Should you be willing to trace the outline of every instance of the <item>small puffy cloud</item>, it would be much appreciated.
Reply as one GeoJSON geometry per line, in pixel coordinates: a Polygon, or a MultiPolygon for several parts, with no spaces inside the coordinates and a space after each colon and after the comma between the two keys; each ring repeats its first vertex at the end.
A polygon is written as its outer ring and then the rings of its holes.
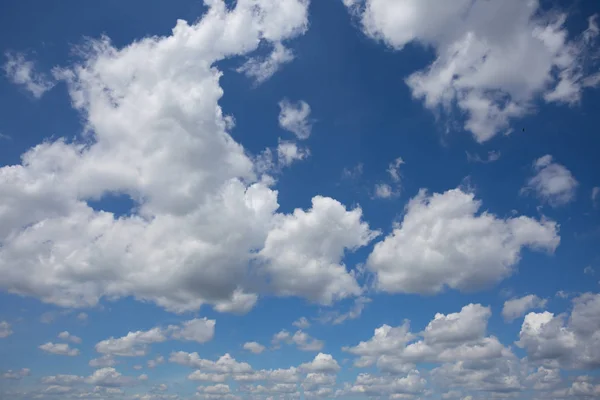
{"type": "Polygon", "coordinates": [[[265,350],[265,346],[262,345],[256,342],[248,342],[244,343],[243,348],[244,349],[251,352],[255,354],[259,354],[263,352],[265,350]]]}
{"type": "Polygon", "coordinates": [[[3,379],[15,380],[19,380],[30,375],[31,373],[30,369],[26,368],[22,368],[24,369],[16,370],[17,371],[9,370],[7,371],[1,375],[3,379]]]}
{"type": "Polygon", "coordinates": [[[111,367],[115,366],[117,363],[113,356],[109,354],[104,355],[104,356],[90,360],[88,364],[90,366],[94,368],[98,368],[111,367]]]}
{"type": "Polygon", "coordinates": [[[393,182],[398,183],[401,181],[400,166],[404,164],[404,160],[400,157],[398,157],[391,163],[389,165],[387,170],[393,182]]]}
{"type": "Polygon", "coordinates": [[[533,169],[536,174],[528,180],[527,186],[523,188],[522,192],[532,191],[543,201],[554,207],[565,205],[575,199],[576,191],[579,184],[567,168],[554,162],[552,155],[546,155],[536,160],[533,165],[533,169]]]}
{"type": "Polygon", "coordinates": [[[547,300],[542,299],[535,295],[529,295],[519,298],[512,299],[505,302],[502,311],[502,315],[506,321],[510,322],[525,315],[527,311],[534,309],[544,308],[547,304],[547,300]]]}
{"type": "Polygon", "coordinates": [[[310,323],[306,317],[302,317],[292,323],[292,325],[300,329],[304,329],[309,328],[311,324],[310,323]]]}
{"type": "Polygon", "coordinates": [[[13,332],[10,324],[6,321],[0,321],[0,339],[6,338],[7,337],[13,334],[13,332]]]}
{"type": "Polygon", "coordinates": [[[161,328],[154,328],[148,331],[143,331],[129,332],[126,336],[119,338],[112,337],[97,343],[95,347],[96,351],[103,354],[118,356],[146,356],[148,349],[148,345],[166,341],[167,337],[161,328]]]}
{"type": "Polygon", "coordinates": [[[57,375],[53,376],[46,376],[41,379],[42,383],[49,385],[68,386],[72,386],[76,384],[84,382],[85,378],[80,376],[74,375],[57,375]]]}
{"type": "Polygon", "coordinates": [[[88,314],[84,312],[81,312],[77,315],[77,319],[81,321],[87,321],[88,319],[88,314]]]}
{"type": "Polygon", "coordinates": [[[594,275],[595,273],[595,269],[590,266],[586,266],[584,269],[584,274],[589,275],[594,275]]]}
{"type": "Polygon", "coordinates": [[[286,99],[279,102],[279,108],[280,106],[279,123],[280,127],[293,133],[301,140],[305,140],[311,135],[312,127],[312,123],[309,118],[311,111],[310,107],[305,101],[291,102],[286,99]]]}
{"type": "Polygon", "coordinates": [[[302,160],[306,158],[310,155],[310,151],[305,148],[300,148],[295,142],[289,141],[284,141],[280,140],[277,149],[278,163],[282,166],[287,166],[291,165],[295,161],[302,160]]]}
{"type": "Polygon", "coordinates": [[[387,199],[392,197],[393,195],[394,197],[394,192],[392,188],[389,184],[381,183],[375,185],[375,192],[374,194],[375,198],[383,199],[387,199]]]}
{"type": "Polygon", "coordinates": [[[9,53],[11,52],[5,54],[7,60],[3,68],[5,73],[9,80],[15,84],[22,86],[36,98],[41,98],[45,92],[49,90],[54,86],[54,82],[50,80],[44,75],[36,72],[35,67],[33,62],[26,59],[24,54],[18,53],[9,53]]]}
{"type": "Polygon", "coordinates": [[[174,339],[189,341],[194,341],[198,343],[204,343],[213,339],[215,329],[216,321],[205,318],[195,319],[181,323],[181,326],[169,326],[166,330],[170,332],[171,337],[174,339]]]}
{"type": "Polygon", "coordinates": [[[237,69],[237,72],[243,73],[248,77],[254,80],[256,84],[261,84],[270,78],[285,64],[291,62],[294,58],[293,52],[280,43],[275,43],[272,51],[267,57],[250,57],[242,66],[237,69]]]}
{"type": "Polygon", "coordinates": [[[67,331],[65,331],[60,333],[59,332],[58,338],[63,339],[61,340],[69,341],[73,343],[80,344],[82,341],[83,340],[79,337],[71,334],[67,331]]]}
{"type": "Polygon", "coordinates": [[[141,381],[147,381],[148,379],[148,375],[146,374],[143,374],[139,375],[138,379],[141,381]]]}
{"type": "Polygon", "coordinates": [[[154,359],[148,360],[147,363],[148,368],[154,368],[161,364],[162,364],[165,362],[165,358],[162,356],[158,356],[154,359]]]}
{"type": "Polygon", "coordinates": [[[39,346],[39,349],[51,354],[67,356],[75,356],[79,355],[79,349],[72,348],[67,344],[55,344],[51,342],[47,343],[39,346]]]}
{"type": "Polygon", "coordinates": [[[367,267],[376,274],[376,287],[380,290],[392,293],[411,293],[432,294],[441,292],[446,287],[463,291],[473,291],[489,286],[511,275],[520,259],[520,253],[523,248],[553,252],[559,243],[558,228],[555,222],[547,220],[540,221],[527,217],[501,219],[488,212],[478,213],[482,203],[474,198],[474,194],[455,189],[441,194],[430,195],[422,189],[415,198],[410,200],[405,210],[403,221],[395,226],[393,232],[375,246],[367,261],[367,267]]]}
{"type": "Polygon", "coordinates": [[[274,335],[272,339],[272,344],[274,348],[278,348],[281,343],[291,344],[295,344],[300,350],[305,351],[320,351],[324,345],[324,341],[313,338],[307,333],[300,330],[296,331],[292,336],[287,330],[282,330],[274,335]]]}
{"type": "Polygon", "coordinates": [[[211,340],[214,336],[214,332],[216,321],[205,318],[184,321],[179,325],[170,325],[166,328],[156,327],[146,331],[129,332],[126,336],[119,338],[112,337],[96,344],[95,348],[97,352],[108,355],[133,357],[146,355],[151,344],[156,343],[160,343],[170,339],[186,341],[194,341],[198,343],[204,343],[211,340]]]}
{"type": "Polygon", "coordinates": [[[331,374],[339,372],[340,367],[337,361],[329,354],[320,353],[310,362],[299,365],[299,369],[304,372],[320,373],[331,374]]]}
{"type": "Polygon", "coordinates": [[[110,387],[114,388],[118,387],[131,386],[135,384],[135,379],[131,377],[124,376],[113,368],[109,367],[105,368],[97,369],[92,375],[85,379],[86,383],[97,386],[104,387],[110,387]]]}

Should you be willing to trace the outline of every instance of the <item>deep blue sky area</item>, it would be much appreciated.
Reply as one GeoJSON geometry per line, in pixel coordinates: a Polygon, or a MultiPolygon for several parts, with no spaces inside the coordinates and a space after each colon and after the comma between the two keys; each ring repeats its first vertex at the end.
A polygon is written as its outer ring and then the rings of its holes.
{"type": "Polygon", "coordinates": [[[517,399],[590,399],[600,395],[598,343],[600,339],[600,119],[598,1],[542,1],[527,18],[525,2],[514,0],[433,1],[335,0],[239,0],[216,12],[222,0],[39,1],[13,0],[0,5],[0,48],[4,67],[0,87],[0,399],[55,398],[158,399],[219,398],[400,398],[477,400],[508,392],[517,399]],[[250,61],[265,60],[280,42],[292,55],[260,81],[240,70],[250,61]],[[279,208],[253,215],[249,209],[266,203],[250,194],[252,184],[275,198],[279,208]],[[238,289],[257,301],[244,310],[223,310],[238,289]],[[491,100],[480,109],[489,137],[468,125],[478,108],[467,100],[491,100]],[[510,102],[524,111],[496,124],[494,108],[510,102]],[[549,94],[566,76],[576,95],[552,101],[549,94]],[[221,87],[218,105],[235,126],[220,131],[213,91],[221,87]],[[428,106],[407,79],[416,75],[428,96],[446,98],[428,106]],[[112,47],[93,55],[83,44],[107,36],[112,47]],[[143,61],[123,55],[151,36],[155,44],[136,53],[143,61]],[[303,155],[283,161],[281,143],[291,143],[303,155]],[[205,363],[182,362],[175,352],[196,353],[205,363]],[[179,18],[191,26],[188,39],[173,30],[179,18]],[[203,24],[216,26],[209,40],[192,30],[203,24]],[[270,168],[258,168],[266,148],[272,156],[270,168]],[[101,100],[108,92],[120,97],[110,108],[101,100]],[[247,191],[241,194],[224,189],[235,180],[247,191]],[[193,198],[183,213],[177,195],[193,198]],[[78,78],[70,82],[57,76],[60,69],[78,78]],[[291,107],[292,123],[283,120],[285,103],[291,107]],[[235,169],[227,155],[248,161],[235,169]],[[238,150],[218,146],[228,140],[240,144],[238,150]],[[505,24],[508,32],[493,31],[493,21],[505,24]],[[285,369],[290,379],[278,378],[275,369],[285,369]],[[90,101],[77,110],[78,94],[90,101]],[[308,127],[310,135],[302,138],[297,126],[308,127]],[[65,142],[54,154],[43,149],[65,142]],[[297,115],[303,103],[309,107],[308,115],[297,115]],[[258,342],[262,348],[253,352],[248,342],[258,342]],[[517,82],[523,96],[505,81],[517,82]],[[219,72],[218,87],[208,80],[219,72]],[[555,42],[543,41],[555,29],[555,42]],[[401,331],[406,320],[413,335],[401,331]],[[292,325],[304,316],[310,324],[292,325]],[[515,53],[522,67],[510,63],[515,53]],[[278,33],[297,24],[289,35],[278,33]],[[90,361],[105,356],[104,365],[90,361]]]}

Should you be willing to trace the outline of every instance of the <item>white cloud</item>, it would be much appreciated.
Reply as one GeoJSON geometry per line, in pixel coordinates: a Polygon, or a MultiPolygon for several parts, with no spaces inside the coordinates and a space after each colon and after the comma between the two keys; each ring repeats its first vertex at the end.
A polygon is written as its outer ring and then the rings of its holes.
{"type": "Polygon", "coordinates": [[[16,370],[18,371],[9,370],[2,374],[2,378],[5,379],[15,380],[19,380],[30,375],[31,373],[30,369],[26,368],[22,368],[24,369],[16,370]]]}
{"type": "Polygon", "coordinates": [[[243,346],[244,349],[249,351],[255,354],[259,354],[263,352],[265,350],[265,346],[262,345],[256,342],[245,342],[243,346]]]}
{"type": "Polygon", "coordinates": [[[386,199],[390,198],[394,196],[394,192],[392,188],[389,184],[381,183],[375,185],[375,198],[386,199]]]}
{"type": "Polygon", "coordinates": [[[505,302],[502,311],[502,315],[506,321],[510,322],[525,315],[526,312],[533,309],[543,308],[547,305],[547,300],[542,299],[535,295],[529,295],[519,298],[512,299],[505,302]]]}
{"type": "Polygon", "coordinates": [[[310,323],[306,317],[302,317],[292,323],[292,325],[300,329],[305,329],[309,328],[311,324],[310,323]]]}
{"type": "Polygon", "coordinates": [[[534,191],[539,198],[554,207],[565,205],[575,199],[576,191],[579,184],[568,169],[561,165],[554,162],[552,156],[546,155],[536,160],[533,165],[533,169],[536,174],[528,180],[527,185],[522,191],[534,191]]]}
{"type": "Polygon", "coordinates": [[[469,162],[480,163],[486,164],[494,162],[500,159],[501,155],[501,153],[497,151],[489,151],[486,157],[482,158],[479,154],[472,154],[466,151],[467,159],[469,162]]]}
{"type": "Polygon", "coordinates": [[[328,312],[324,315],[319,318],[319,321],[323,323],[330,323],[333,325],[337,325],[341,324],[347,320],[351,320],[359,318],[364,310],[367,304],[371,302],[371,299],[362,296],[355,299],[352,307],[348,311],[344,313],[340,313],[339,311],[328,312]]]}
{"type": "Polygon", "coordinates": [[[300,148],[295,142],[289,141],[284,141],[280,140],[277,149],[278,163],[282,166],[287,166],[291,165],[294,161],[298,161],[306,158],[310,155],[310,151],[306,148],[300,148]]]}
{"type": "Polygon", "coordinates": [[[293,52],[280,43],[275,43],[272,51],[267,57],[250,57],[242,66],[237,69],[237,72],[243,73],[250,78],[254,80],[256,84],[261,84],[270,78],[285,64],[293,61],[294,57],[293,52]]]}
{"type": "Polygon", "coordinates": [[[170,325],[167,329],[173,339],[192,341],[199,343],[204,343],[213,339],[215,329],[216,321],[205,318],[195,319],[184,322],[179,326],[170,325]]]}
{"type": "Polygon", "coordinates": [[[41,98],[45,92],[49,90],[54,86],[54,82],[51,81],[43,74],[38,73],[35,69],[34,63],[26,59],[24,54],[20,53],[9,53],[11,52],[5,54],[7,60],[3,67],[5,73],[9,80],[15,84],[21,85],[36,98],[41,98]]]}
{"type": "Polygon", "coordinates": [[[308,211],[297,209],[290,215],[282,216],[274,221],[274,225],[266,238],[264,248],[258,253],[258,259],[263,262],[262,269],[270,278],[271,285],[276,294],[282,296],[300,296],[324,304],[330,304],[336,300],[361,294],[361,290],[352,274],[347,271],[345,266],[341,261],[346,250],[352,251],[368,244],[379,233],[370,230],[368,224],[362,221],[362,211],[359,207],[349,211],[339,202],[330,198],[315,196],[312,201],[312,208],[308,211]]]}
{"type": "Polygon", "coordinates": [[[84,312],[82,312],[77,315],[77,319],[81,321],[87,321],[88,319],[88,314],[84,312]]]}
{"type": "Polygon", "coordinates": [[[293,133],[297,136],[299,140],[305,140],[311,135],[312,127],[312,123],[309,119],[311,108],[306,102],[302,101],[295,103],[288,100],[282,100],[279,104],[280,109],[279,122],[280,127],[293,133]]]}
{"type": "Polygon", "coordinates": [[[414,370],[404,377],[380,376],[364,373],[359,374],[355,381],[349,389],[347,394],[360,395],[364,395],[372,397],[386,396],[391,399],[400,398],[404,398],[408,399],[412,398],[416,395],[421,393],[426,389],[427,381],[421,377],[419,371],[414,370]]]}
{"type": "Polygon", "coordinates": [[[108,368],[97,369],[91,376],[87,377],[85,382],[93,385],[103,387],[118,387],[131,386],[135,384],[135,379],[131,377],[124,376],[113,368],[107,367],[108,368]]]}
{"type": "Polygon", "coordinates": [[[59,333],[58,338],[63,339],[61,340],[69,341],[73,343],[80,344],[82,341],[83,340],[79,337],[71,334],[67,331],[62,331],[64,332],[59,333]]]}
{"type": "Polygon", "coordinates": [[[13,334],[13,332],[10,324],[6,321],[0,321],[0,339],[5,338],[13,334]]]}
{"type": "Polygon", "coordinates": [[[300,350],[305,351],[320,351],[323,347],[325,343],[321,340],[315,339],[305,332],[301,330],[296,331],[293,335],[286,330],[282,330],[274,335],[271,342],[274,348],[279,348],[281,343],[291,344],[295,344],[300,350]]]}
{"type": "MultiPolygon", "coordinates": [[[[180,20],[169,37],[148,37],[118,49],[106,38],[90,41],[78,51],[79,63],[55,70],[55,76],[66,83],[73,107],[82,114],[89,137],[84,140],[67,141],[62,139],[40,143],[22,156],[22,164],[0,168],[0,187],[6,207],[0,215],[0,287],[19,295],[32,296],[63,307],[94,307],[103,297],[114,299],[130,296],[140,301],[149,301],[174,312],[194,311],[207,304],[226,312],[247,312],[256,302],[261,286],[247,281],[255,253],[276,240],[269,230],[281,228],[279,221],[295,221],[295,217],[278,214],[277,192],[269,187],[273,180],[263,179],[251,157],[229,134],[232,119],[224,115],[218,103],[223,95],[215,63],[229,57],[252,54],[262,42],[277,43],[295,37],[307,29],[307,0],[240,0],[232,9],[219,0],[211,2],[202,18],[192,25],[180,20]],[[134,215],[118,217],[108,211],[93,210],[86,201],[97,200],[109,192],[129,196],[136,205],[134,215]]],[[[268,264],[263,279],[285,284],[283,288],[267,287],[266,292],[293,296],[308,294],[310,300],[327,302],[359,293],[358,286],[340,262],[344,249],[359,246],[348,242],[348,232],[328,231],[330,235],[340,234],[344,239],[331,238],[327,243],[343,245],[323,252],[336,257],[322,257],[301,269],[294,281],[301,282],[315,268],[322,268],[316,279],[327,278],[318,288],[292,287],[281,279],[295,273],[289,263],[267,257],[274,247],[262,252],[268,264]]],[[[282,123],[303,138],[310,133],[310,122],[293,113],[282,113],[282,123]]],[[[289,252],[279,247],[277,256],[296,252],[295,244],[289,252]]],[[[300,105],[299,112],[308,116],[308,108],[300,105]]]]}
{"type": "Polygon", "coordinates": [[[526,217],[501,219],[488,212],[478,213],[482,203],[475,199],[473,194],[454,189],[441,194],[429,195],[423,190],[407,204],[403,221],[395,226],[393,232],[375,246],[367,261],[368,268],[376,273],[376,286],[379,290],[395,293],[425,293],[432,294],[440,292],[446,287],[466,291],[477,290],[495,283],[512,274],[519,260],[522,248],[542,249],[551,252],[559,245],[556,222],[545,220],[539,221],[526,217]]]}
{"type": "Polygon", "coordinates": [[[51,354],[67,356],[75,356],[79,355],[79,349],[70,348],[69,344],[55,344],[51,342],[47,343],[39,346],[39,349],[51,354]]]}
{"type": "Polygon", "coordinates": [[[148,379],[148,375],[146,374],[143,374],[139,375],[138,379],[141,381],[147,381],[148,379]]]}
{"type": "Polygon", "coordinates": [[[590,266],[586,266],[584,269],[584,274],[589,275],[594,275],[595,273],[595,269],[590,266]]]}
{"type": "Polygon", "coordinates": [[[53,376],[46,376],[41,379],[42,383],[49,385],[68,386],[72,386],[76,384],[84,382],[85,378],[80,376],[74,375],[57,375],[53,376]]]}
{"type": "Polygon", "coordinates": [[[300,370],[305,372],[320,373],[330,374],[339,372],[340,367],[337,361],[329,354],[320,353],[310,362],[301,364],[299,367],[300,370]]]}
{"type": "Polygon", "coordinates": [[[405,163],[401,157],[397,157],[388,167],[388,170],[387,170],[393,182],[399,184],[401,180],[400,167],[401,165],[405,164],[405,163]]]}
{"type": "Polygon", "coordinates": [[[153,328],[153,329],[146,331],[129,332],[126,336],[119,338],[112,337],[108,339],[98,342],[95,347],[97,352],[104,354],[116,356],[127,356],[131,357],[140,356],[145,356],[148,351],[148,347],[150,344],[163,342],[167,340],[167,337],[164,331],[160,328],[153,328]]]}
{"type": "Polygon", "coordinates": [[[155,368],[159,365],[163,364],[165,361],[164,357],[162,356],[158,356],[155,358],[147,361],[148,368],[155,368]]]}
{"type": "Polygon", "coordinates": [[[566,315],[555,315],[549,312],[537,313],[530,313],[526,316],[520,331],[519,340],[516,344],[527,351],[528,358],[533,362],[541,363],[546,366],[573,369],[594,369],[600,366],[600,320],[600,294],[588,293],[573,299],[573,308],[567,321],[566,315]]]}
{"type": "Polygon", "coordinates": [[[472,132],[477,141],[484,142],[503,131],[508,131],[510,121],[533,111],[533,103],[541,94],[547,102],[562,102],[573,103],[579,101],[583,88],[598,84],[593,67],[588,60],[598,34],[595,19],[591,18],[589,28],[580,37],[572,39],[565,26],[566,15],[542,9],[539,1],[503,0],[460,0],[439,4],[434,0],[352,0],[345,1],[353,14],[358,15],[364,32],[373,39],[382,41],[398,51],[411,42],[430,47],[435,51],[435,60],[426,68],[410,75],[406,81],[414,97],[423,101],[426,107],[434,111],[442,109],[448,112],[455,108],[467,115],[464,128],[472,132]]]}
{"type": "Polygon", "coordinates": [[[108,354],[101,357],[90,360],[88,364],[92,367],[94,368],[98,368],[111,367],[115,366],[117,363],[113,356],[109,354],[108,354]]]}

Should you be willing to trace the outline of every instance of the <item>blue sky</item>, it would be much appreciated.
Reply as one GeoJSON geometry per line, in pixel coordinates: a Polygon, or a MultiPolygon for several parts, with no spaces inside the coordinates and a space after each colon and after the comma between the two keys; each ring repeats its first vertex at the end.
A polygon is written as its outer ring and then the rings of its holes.
{"type": "Polygon", "coordinates": [[[4,5],[0,20],[3,73],[0,86],[0,398],[201,399],[376,398],[477,400],[501,397],[520,399],[584,399],[600,397],[600,253],[600,176],[596,111],[600,106],[599,6],[593,1],[458,0],[454,2],[403,0],[287,0],[82,2],[67,0],[54,4],[25,0],[4,5]]]}

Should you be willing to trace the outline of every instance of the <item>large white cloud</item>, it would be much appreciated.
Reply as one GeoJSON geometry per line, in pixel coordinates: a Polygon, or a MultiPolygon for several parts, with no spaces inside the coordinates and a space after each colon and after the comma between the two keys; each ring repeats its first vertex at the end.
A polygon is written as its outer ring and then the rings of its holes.
{"type": "Polygon", "coordinates": [[[547,220],[540,221],[527,217],[501,219],[488,212],[478,213],[482,203],[474,198],[474,194],[455,189],[441,194],[429,195],[423,190],[407,204],[403,219],[383,241],[376,244],[368,259],[367,266],[376,273],[376,285],[379,290],[395,293],[417,293],[432,294],[440,292],[446,287],[466,291],[481,289],[510,276],[519,260],[522,248],[542,249],[552,252],[559,244],[557,223],[547,220]]]}
{"type": "Polygon", "coordinates": [[[435,60],[427,67],[410,75],[406,81],[416,99],[422,99],[426,107],[432,110],[444,109],[449,112],[454,106],[468,115],[463,128],[472,132],[477,141],[484,142],[500,132],[509,130],[509,120],[531,113],[535,99],[541,97],[547,102],[560,102],[573,103],[579,101],[584,88],[599,85],[600,75],[592,66],[590,52],[594,52],[598,31],[595,16],[589,19],[589,28],[575,40],[565,27],[566,15],[542,9],[539,1],[505,0],[460,0],[448,2],[433,0],[345,0],[346,4],[360,20],[364,32],[369,36],[399,50],[409,43],[416,42],[435,50],[435,60]]]}
{"type": "Polygon", "coordinates": [[[510,322],[518,318],[523,316],[528,311],[532,309],[540,308],[544,308],[547,304],[547,300],[542,299],[535,295],[528,295],[526,296],[505,301],[502,311],[502,315],[506,321],[510,322]]]}
{"type": "Polygon", "coordinates": [[[0,287],[13,293],[38,297],[43,301],[67,307],[94,306],[102,298],[116,299],[125,296],[153,302],[174,312],[196,310],[204,304],[212,304],[218,311],[242,313],[250,310],[263,290],[281,295],[297,295],[325,303],[359,293],[355,280],[341,264],[344,249],[365,245],[370,234],[366,224],[354,220],[361,212],[348,210],[332,200],[316,197],[314,210],[306,214],[308,220],[331,216],[353,231],[337,230],[324,222],[314,229],[296,217],[277,214],[277,192],[268,186],[273,180],[259,174],[251,156],[228,133],[234,123],[217,105],[224,92],[219,85],[220,72],[212,65],[226,57],[251,54],[262,42],[279,43],[303,33],[307,27],[308,0],[240,0],[232,9],[220,0],[210,0],[205,15],[194,24],[178,21],[170,36],[145,38],[118,49],[106,38],[89,41],[78,49],[79,63],[54,70],[55,77],[66,82],[73,106],[84,118],[86,135],[74,141],[62,139],[42,143],[23,155],[21,164],[0,168],[0,198],[4,206],[0,212],[0,287]],[[291,240],[318,234],[335,235],[312,252],[313,258],[295,274],[295,265],[284,257],[304,248],[291,240]],[[95,210],[86,203],[113,194],[129,196],[136,205],[132,216],[118,216],[107,210],[95,210]],[[260,257],[267,262],[258,282],[251,282],[249,268],[256,254],[268,242],[260,257]],[[276,237],[295,224],[311,232],[289,231],[290,239],[276,237]],[[308,276],[316,277],[317,286],[304,285],[308,276]]]}

